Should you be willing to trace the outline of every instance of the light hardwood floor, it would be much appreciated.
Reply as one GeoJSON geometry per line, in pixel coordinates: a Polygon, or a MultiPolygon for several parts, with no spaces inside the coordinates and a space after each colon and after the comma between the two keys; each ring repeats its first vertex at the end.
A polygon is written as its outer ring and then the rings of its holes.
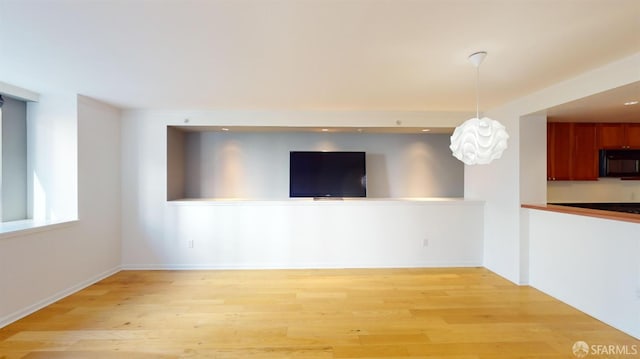
{"type": "Polygon", "coordinates": [[[43,309],[0,330],[0,358],[48,358],[133,358],[447,358],[451,359],[498,358],[575,358],[571,346],[578,340],[593,344],[640,346],[640,342],[532,288],[517,286],[482,268],[448,268],[442,269],[270,270],[258,271],[123,271],[43,309]]]}

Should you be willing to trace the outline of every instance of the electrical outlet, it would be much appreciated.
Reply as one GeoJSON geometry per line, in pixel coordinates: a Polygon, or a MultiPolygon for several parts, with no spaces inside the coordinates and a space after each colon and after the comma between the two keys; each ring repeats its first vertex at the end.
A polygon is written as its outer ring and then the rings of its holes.
{"type": "Polygon", "coordinates": [[[189,248],[194,248],[194,240],[189,240],[188,245],[189,243],[189,248]]]}
{"type": "Polygon", "coordinates": [[[423,239],[423,247],[428,247],[429,245],[429,239],[423,239]]]}

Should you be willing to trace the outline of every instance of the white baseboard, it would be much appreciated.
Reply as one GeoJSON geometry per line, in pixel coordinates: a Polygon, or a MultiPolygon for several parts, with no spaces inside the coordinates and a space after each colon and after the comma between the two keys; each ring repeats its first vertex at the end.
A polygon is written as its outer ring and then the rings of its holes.
{"type": "Polygon", "coordinates": [[[0,318],[0,328],[4,327],[41,309],[61,299],[79,291],[93,284],[122,270],[121,266],[117,266],[70,287],[58,292],[51,296],[33,304],[8,315],[0,318]]]}
{"type": "Polygon", "coordinates": [[[254,270],[301,269],[344,269],[367,268],[442,268],[465,267],[483,267],[482,263],[478,262],[466,262],[443,262],[421,263],[411,263],[383,265],[378,264],[366,265],[351,265],[327,263],[318,263],[291,265],[257,264],[252,264],[248,263],[242,264],[170,264],[126,264],[122,266],[122,270],[254,270]]]}

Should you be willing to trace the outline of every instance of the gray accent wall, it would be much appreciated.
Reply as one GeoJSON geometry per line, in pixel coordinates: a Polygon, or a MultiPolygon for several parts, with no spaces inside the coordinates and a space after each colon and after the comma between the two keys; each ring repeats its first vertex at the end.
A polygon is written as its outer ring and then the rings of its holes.
{"type": "Polygon", "coordinates": [[[27,219],[27,128],[26,124],[27,108],[25,102],[6,97],[2,110],[1,120],[2,124],[2,170],[1,203],[2,207],[1,212],[2,222],[27,219]]]}
{"type": "Polygon", "coordinates": [[[449,149],[449,135],[433,134],[372,134],[264,132],[239,133],[225,132],[185,132],[180,136],[175,128],[168,127],[168,199],[193,198],[230,199],[287,199],[289,192],[289,151],[365,151],[367,170],[367,196],[374,198],[464,197],[464,165],[453,157],[449,149]],[[183,157],[183,162],[178,161],[176,156],[183,157]],[[183,184],[183,191],[178,189],[183,184]]]}

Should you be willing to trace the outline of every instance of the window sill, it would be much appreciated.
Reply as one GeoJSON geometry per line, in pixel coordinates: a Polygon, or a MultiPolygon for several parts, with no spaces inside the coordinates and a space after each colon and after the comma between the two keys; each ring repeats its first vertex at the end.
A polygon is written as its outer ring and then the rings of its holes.
{"type": "Polygon", "coordinates": [[[69,226],[78,222],[78,219],[72,220],[44,221],[26,219],[28,220],[23,220],[0,223],[0,239],[9,238],[19,236],[29,235],[35,233],[58,229],[69,226]]]}

